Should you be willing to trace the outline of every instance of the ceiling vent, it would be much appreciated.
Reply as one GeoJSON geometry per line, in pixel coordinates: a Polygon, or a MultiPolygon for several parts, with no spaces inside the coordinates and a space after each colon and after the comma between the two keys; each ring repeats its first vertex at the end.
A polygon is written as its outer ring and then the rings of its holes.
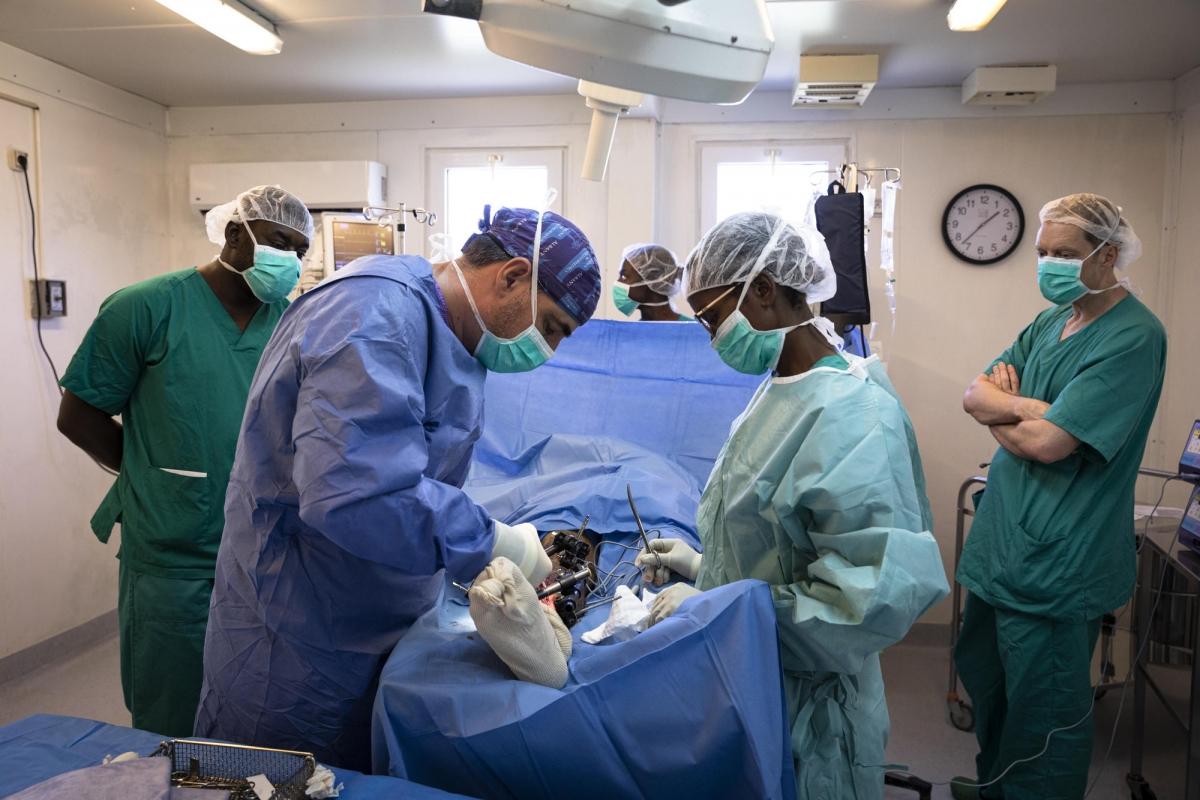
{"type": "Polygon", "coordinates": [[[878,54],[859,55],[801,55],[798,77],[792,102],[793,107],[861,107],[878,80],[878,54]]]}
{"type": "Polygon", "coordinates": [[[1013,106],[1030,105],[1052,94],[1056,87],[1056,67],[1052,65],[1039,66],[997,67],[979,67],[962,83],[962,104],[998,106],[1013,106]]]}

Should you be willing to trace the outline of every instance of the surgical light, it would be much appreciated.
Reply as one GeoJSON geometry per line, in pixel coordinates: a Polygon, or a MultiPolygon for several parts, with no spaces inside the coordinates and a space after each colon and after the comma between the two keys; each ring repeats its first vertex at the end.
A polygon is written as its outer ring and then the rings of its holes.
{"type": "Polygon", "coordinates": [[[236,0],[157,0],[157,2],[234,46],[249,53],[259,55],[274,55],[281,51],[283,43],[272,24],[236,0]]]}
{"type": "Polygon", "coordinates": [[[706,103],[733,104],[742,102],[762,79],[775,42],[764,0],[509,0],[423,0],[425,13],[469,19],[477,23],[486,47],[493,53],[521,63],[581,80],[579,88],[594,116],[583,178],[602,180],[618,117],[626,109],[640,104],[642,94],[706,103]]]}
{"type": "Polygon", "coordinates": [[[947,22],[950,29],[954,31],[978,31],[987,26],[1005,4],[1006,0],[956,0],[947,17],[947,22]]]}

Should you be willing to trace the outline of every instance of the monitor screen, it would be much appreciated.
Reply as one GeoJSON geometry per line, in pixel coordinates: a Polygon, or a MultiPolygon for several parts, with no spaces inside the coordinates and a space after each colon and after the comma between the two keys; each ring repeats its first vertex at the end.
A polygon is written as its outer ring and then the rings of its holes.
{"type": "Polygon", "coordinates": [[[1179,471],[1182,476],[1200,477],[1200,420],[1196,420],[1190,433],[1182,455],[1181,455],[1179,471]]]}
{"type": "Polygon", "coordinates": [[[1180,525],[1181,530],[1186,532],[1194,537],[1200,538],[1200,486],[1193,487],[1193,489],[1182,519],[1180,525]]]}
{"type": "Polygon", "coordinates": [[[333,261],[332,266],[335,272],[359,257],[381,254],[395,255],[395,228],[391,225],[380,225],[375,222],[336,220],[331,225],[331,232],[333,261]]]}

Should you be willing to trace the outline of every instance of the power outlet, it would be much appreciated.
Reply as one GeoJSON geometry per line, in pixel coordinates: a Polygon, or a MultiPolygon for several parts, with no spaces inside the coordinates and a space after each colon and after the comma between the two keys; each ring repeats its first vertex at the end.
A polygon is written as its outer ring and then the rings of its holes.
{"type": "Polygon", "coordinates": [[[11,146],[6,149],[6,161],[9,169],[18,172],[24,171],[25,168],[21,166],[20,160],[23,159],[27,168],[29,161],[27,152],[19,150],[11,146]]]}

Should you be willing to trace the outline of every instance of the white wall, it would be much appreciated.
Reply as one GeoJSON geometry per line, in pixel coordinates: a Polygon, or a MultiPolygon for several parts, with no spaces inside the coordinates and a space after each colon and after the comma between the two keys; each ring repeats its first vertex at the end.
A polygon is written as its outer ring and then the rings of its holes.
{"type": "MultiPolygon", "coordinates": [[[[37,112],[0,98],[0,130],[17,137],[23,113],[37,120],[27,139],[33,160],[43,276],[67,280],[69,317],[44,323],[45,345],[63,371],[105,296],[125,285],[168,268],[165,172],[165,109],[9,47],[0,44],[0,94],[39,106],[37,112]]],[[[37,346],[30,310],[28,280],[33,276],[28,220],[21,176],[0,167],[0,206],[16,213],[0,220],[0,353],[6,368],[0,473],[0,658],[97,617],[116,606],[118,534],[105,547],[94,538],[87,522],[112,480],[60,435],[54,426],[59,398],[51,373],[37,346]]]]}
{"type": "MultiPolygon", "coordinates": [[[[1159,465],[1173,470],[1183,446],[1183,437],[1200,414],[1200,371],[1197,367],[1195,348],[1200,339],[1200,253],[1196,243],[1196,232],[1200,230],[1200,71],[1199,67],[1178,81],[1178,109],[1171,128],[1172,146],[1167,164],[1166,201],[1170,212],[1164,223],[1164,238],[1167,244],[1166,257],[1171,267],[1162,291],[1171,348],[1160,411],[1163,443],[1159,465]]],[[[1176,484],[1167,495],[1166,504],[1183,507],[1188,497],[1186,485],[1176,484]]],[[[1147,481],[1143,488],[1152,503],[1158,494],[1158,483],[1147,481]]]]}
{"type": "MultiPolygon", "coordinates": [[[[601,186],[577,179],[588,119],[578,98],[560,97],[218,109],[171,109],[169,166],[175,262],[197,261],[210,255],[197,214],[184,208],[187,164],[215,160],[374,158],[388,164],[392,199],[418,204],[425,200],[425,150],[437,147],[565,146],[569,154],[564,210],[582,225],[604,258],[610,281],[622,246],[651,236],[685,254],[698,237],[698,147],[705,141],[846,139],[853,157],[865,165],[901,167],[903,174],[897,237],[899,322],[892,336],[878,270],[871,270],[873,301],[883,355],[912,415],[922,449],[944,560],[952,564],[955,495],[960,482],[991,456],[995,446],[989,435],[961,412],[961,394],[968,382],[1044,305],[1035,285],[1033,246],[1038,208],[1047,200],[1074,191],[1096,191],[1121,203],[1145,240],[1145,255],[1133,272],[1148,305],[1168,321],[1162,263],[1168,163],[1179,139],[1172,121],[1173,87],[1157,83],[1066,89],[1054,102],[1011,113],[961,107],[953,90],[903,91],[873,114],[859,111],[825,113],[821,122],[778,122],[798,117],[768,96],[741,109],[665,104],[662,123],[646,118],[621,121],[607,182],[601,186]],[[939,226],[944,206],[957,190],[978,182],[996,182],[1015,193],[1027,213],[1027,236],[1018,254],[993,267],[972,268],[951,257],[942,243],[939,226]],[[902,109],[917,107],[934,118],[914,119],[902,109]]],[[[1156,426],[1146,462],[1166,466],[1180,428],[1174,421],[1156,426]]],[[[1177,356],[1171,364],[1177,417],[1191,414],[1185,383],[1196,374],[1179,368],[1177,356]]],[[[948,604],[933,610],[926,621],[948,622],[948,604]]],[[[613,316],[606,293],[601,313],[613,316]]],[[[1200,201],[1188,194],[1193,216],[1200,201]]]]}
{"type": "MultiPolygon", "coordinates": [[[[657,141],[657,123],[648,119],[627,119],[620,121],[607,181],[601,184],[580,179],[590,117],[579,98],[551,98],[477,99],[446,105],[446,101],[319,105],[299,114],[284,106],[283,123],[276,108],[171,109],[168,172],[173,239],[172,258],[176,264],[200,263],[211,258],[215,248],[205,237],[202,216],[187,205],[188,165],[195,163],[216,162],[351,159],[374,159],[387,165],[390,201],[416,206],[427,201],[427,152],[432,149],[461,148],[500,149],[530,147],[561,147],[566,149],[565,181],[554,209],[572,218],[586,231],[610,273],[605,280],[615,280],[621,249],[628,243],[651,239],[655,213],[652,168],[657,141]],[[541,125],[527,125],[529,119],[545,120],[541,125]],[[523,112],[513,116],[514,104],[523,112]]],[[[407,252],[423,253],[427,232],[409,221],[407,252]]],[[[613,316],[610,296],[603,294],[600,314],[613,316]]]]}
{"type": "MultiPolygon", "coordinates": [[[[1168,115],[1158,114],[840,122],[783,125],[777,124],[665,125],[663,179],[668,193],[687,198],[697,191],[697,149],[706,139],[783,141],[846,139],[853,155],[863,165],[900,167],[903,177],[897,219],[897,325],[893,336],[879,269],[870,269],[873,310],[883,357],[912,417],[920,444],[945,564],[953,564],[954,508],[958,486],[995,452],[994,439],[960,410],[965,385],[1045,306],[1034,280],[1037,213],[1044,201],[1075,191],[1094,191],[1111,197],[1121,204],[1145,240],[1145,255],[1132,272],[1149,306],[1161,315],[1160,264],[1164,174],[1168,148],[1168,115]],[[971,267],[950,256],[941,238],[940,227],[944,206],[959,189],[986,181],[1012,190],[1024,208],[1028,228],[1019,250],[1007,260],[991,267],[971,267]]],[[[696,211],[689,203],[667,207],[661,234],[666,244],[682,249],[697,239],[696,211]]],[[[925,621],[948,622],[949,605],[942,604],[925,621]]],[[[877,238],[873,239],[869,263],[877,265],[877,238]]]]}

